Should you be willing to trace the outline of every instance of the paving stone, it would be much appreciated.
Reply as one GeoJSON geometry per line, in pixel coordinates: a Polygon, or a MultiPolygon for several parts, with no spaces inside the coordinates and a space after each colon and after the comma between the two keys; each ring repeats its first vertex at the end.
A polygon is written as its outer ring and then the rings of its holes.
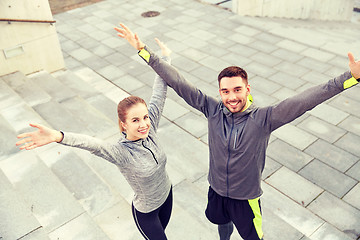
{"type": "MultiPolygon", "coordinates": [[[[328,76],[327,78],[326,75],[322,75],[319,73],[324,73],[332,67],[331,65],[326,63],[320,62],[311,58],[305,58],[307,57],[303,58],[299,61],[296,63],[304,67],[309,68],[313,70],[313,72],[315,72],[319,75],[313,74],[307,77],[308,81],[311,82],[311,80],[312,80],[317,83],[322,83],[328,80],[328,76]],[[319,78],[319,80],[316,79],[319,78]]],[[[302,78],[306,79],[305,77],[302,78]]]]}
{"type": "Polygon", "coordinates": [[[227,62],[226,55],[230,53],[231,52],[226,49],[224,49],[224,48],[214,44],[211,40],[210,43],[207,44],[206,48],[203,48],[202,50],[212,56],[216,58],[220,58],[223,57],[224,61],[227,62]]]}
{"type": "Polygon", "coordinates": [[[274,214],[279,217],[294,228],[303,234],[309,236],[319,228],[324,222],[323,220],[311,212],[307,209],[296,203],[289,198],[282,194],[272,187],[265,183],[263,183],[262,188],[264,192],[262,199],[262,205],[266,208],[271,209],[274,214]]]}
{"type": "Polygon", "coordinates": [[[94,55],[88,50],[82,48],[78,48],[68,52],[69,56],[70,55],[77,60],[80,61],[84,60],[94,55]]]}
{"type": "Polygon", "coordinates": [[[191,59],[183,58],[177,58],[172,60],[172,65],[178,69],[179,69],[180,72],[187,71],[185,72],[189,72],[195,69],[196,68],[200,67],[200,63],[199,65],[196,61],[189,60],[191,59]]]}
{"type": "Polygon", "coordinates": [[[350,192],[345,195],[343,199],[345,201],[353,206],[359,210],[360,210],[360,183],[358,183],[354,188],[350,190],[350,192]]]}
{"type": "Polygon", "coordinates": [[[256,40],[258,41],[252,41],[247,45],[259,51],[265,52],[266,53],[270,53],[274,51],[278,48],[276,45],[260,40],[256,40]]]}
{"type": "Polygon", "coordinates": [[[267,156],[266,155],[265,166],[265,167],[262,173],[262,180],[264,180],[268,178],[270,176],[280,168],[282,167],[282,165],[271,158],[267,156]]]}
{"type": "Polygon", "coordinates": [[[264,235],[264,239],[275,240],[286,240],[290,239],[295,240],[303,240],[303,234],[296,229],[290,225],[285,221],[273,213],[271,208],[266,208],[262,206],[263,229],[264,235]]]}
{"type": "Polygon", "coordinates": [[[355,117],[360,117],[360,112],[358,111],[356,111],[356,109],[360,109],[360,102],[354,100],[346,96],[346,94],[341,94],[336,96],[330,100],[329,105],[330,105],[345,112],[357,116],[355,117]]]}
{"type": "Polygon", "coordinates": [[[116,198],[111,193],[109,188],[76,154],[72,152],[70,147],[67,147],[58,145],[47,151],[42,152],[39,156],[43,161],[60,180],[79,202],[88,213],[90,216],[94,216],[98,214],[114,204],[116,202],[116,198]]]}
{"type": "Polygon", "coordinates": [[[49,240],[49,237],[46,231],[42,228],[39,228],[29,233],[25,236],[21,237],[22,240],[34,240],[32,239],[41,240],[49,240]]]}
{"type": "Polygon", "coordinates": [[[305,153],[309,154],[315,158],[320,160],[324,163],[344,173],[347,170],[352,166],[358,161],[358,157],[355,156],[347,152],[342,149],[337,147],[332,144],[331,144],[326,141],[319,139],[311,145],[306,149],[305,148],[305,153]]]}
{"type": "Polygon", "coordinates": [[[309,70],[310,69],[297,65],[299,64],[296,64],[288,62],[282,62],[284,63],[275,66],[275,68],[276,70],[284,72],[295,77],[300,77],[307,73],[309,70]]]}
{"type": "Polygon", "coordinates": [[[304,45],[292,40],[286,39],[282,39],[284,40],[279,41],[276,45],[280,47],[288,50],[293,52],[297,52],[297,53],[301,52],[307,48],[308,47],[304,45]]]}
{"type": "Polygon", "coordinates": [[[245,44],[237,44],[231,47],[232,52],[238,54],[240,58],[240,56],[249,57],[258,52],[257,50],[247,46],[246,42],[245,44]]]}
{"type": "MultiPolygon", "coordinates": [[[[267,93],[263,93],[260,91],[255,90],[257,89],[252,89],[251,91],[251,95],[252,95],[254,99],[253,104],[254,104],[259,107],[263,107],[275,104],[278,100],[275,98],[266,94],[267,93]]],[[[251,81],[250,79],[250,83],[251,85],[251,81]]]]}
{"type": "Polygon", "coordinates": [[[304,57],[300,55],[299,54],[292,51],[285,49],[281,48],[276,50],[271,53],[271,56],[274,56],[284,60],[288,62],[296,63],[300,59],[304,57]]]}
{"type": "Polygon", "coordinates": [[[285,142],[279,139],[276,140],[270,143],[267,149],[267,155],[276,161],[290,169],[296,172],[302,168],[312,160],[313,158],[309,155],[292,146],[285,142]]]}
{"type": "Polygon", "coordinates": [[[163,115],[164,116],[170,120],[173,121],[180,117],[189,112],[189,110],[183,107],[174,101],[170,99],[167,99],[164,106],[163,115]]]}
{"type": "Polygon", "coordinates": [[[99,71],[105,67],[109,65],[109,62],[107,61],[102,57],[100,57],[96,55],[93,55],[81,61],[82,63],[95,71],[99,71]]]}
{"type": "Polygon", "coordinates": [[[91,217],[85,213],[83,213],[57,229],[49,234],[51,239],[97,239],[110,240],[110,238],[105,234],[91,217]]]}
{"type": "Polygon", "coordinates": [[[184,174],[187,179],[193,180],[197,179],[208,171],[208,147],[204,143],[185,132],[178,127],[172,124],[167,124],[158,129],[158,135],[162,146],[167,155],[168,163],[166,164],[172,165],[177,167],[180,172],[184,174]],[[183,144],[184,142],[189,144],[183,144]],[[173,144],[168,144],[170,142],[173,144]]]}
{"type": "Polygon", "coordinates": [[[230,65],[229,63],[225,61],[218,58],[211,56],[209,56],[202,59],[198,62],[200,63],[207,67],[212,69],[217,72],[219,72],[230,65]]]}
{"type": "Polygon", "coordinates": [[[261,64],[263,64],[269,67],[272,67],[282,62],[282,60],[274,56],[266,54],[262,52],[259,52],[257,53],[250,58],[257,62],[261,64]]]}
{"type": "Polygon", "coordinates": [[[356,239],[360,233],[360,211],[357,209],[351,206],[327,192],[322,193],[316,200],[309,205],[307,208],[319,216],[327,222],[333,225],[339,229],[347,235],[352,239],[356,239]]]}
{"type": "Polygon", "coordinates": [[[14,155],[1,163],[1,168],[9,180],[24,198],[27,209],[31,209],[32,214],[34,215],[47,232],[50,232],[74,218],[84,211],[72,195],[62,184],[59,180],[34,154],[34,152],[28,151],[14,155]]]}
{"type": "Polygon", "coordinates": [[[187,131],[191,134],[198,138],[202,136],[207,133],[208,129],[207,119],[204,117],[195,114],[191,112],[190,112],[177,119],[174,122],[179,126],[187,131]]]}
{"type": "Polygon", "coordinates": [[[278,72],[270,76],[268,76],[268,79],[273,81],[278,84],[282,84],[281,85],[293,90],[296,89],[301,86],[305,83],[301,78],[295,77],[283,72],[278,72]]]}
{"type": "Polygon", "coordinates": [[[312,48],[308,48],[303,51],[300,53],[306,56],[314,59],[318,61],[326,62],[330,60],[336,56],[334,54],[323,51],[316,49],[312,48]]]}
{"type": "Polygon", "coordinates": [[[136,78],[130,75],[124,75],[122,77],[112,81],[114,84],[122,89],[127,92],[130,92],[142,87],[143,85],[144,87],[144,83],[140,81],[136,78]]]}
{"type": "MultiPolygon", "coordinates": [[[[244,57],[236,53],[231,52],[231,53],[226,54],[225,56],[221,57],[221,59],[229,63],[229,65],[237,66],[242,67],[246,65],[251,63],[252,60],[250,58],[244,57]]],[[[216,75],[213,76],[217,76],[217,73],[216,75]]]]}
{"type": "Polygon", "coordinates": [[[346,131],[341,128],[338,127],[312,116],[310,116],[307,118],[299,124],[296,126],[322,139],[326,140],[331,143],[333,143],[336,141],[346,133],[346,131]]]}
{"type": "Polygon", "coordinates": [[[188,58],[189,58],[194,61],[199,61],[199,60],[204,58],[210,55],[206,54],[208,53],[204,53],[196,49],[192,48],[187,48],[189,49],[186,49],[180,53],[182,55],[188,58]]]}
{"type": "Polygon", "coordinates": [[[119,68],[113,65],[109,65],[99,70],[98,73],[105,78],[109,80],[115,80],[121,77],[126,73],[119,68]]]}
{"type": "Polygon", "coordinates": [[[349,236],[340,231],[330,224],[326,223],[320,227],[315,233],[311,235],[310,239],[313,240],[334,239],[332,240],[349,240],[353,239],[349,236]]]}
{"type": "MultiPolygon", "coordinates": [[[[353,117],[350,116],[349,118],[349,114],[342,111],[341,110],[331,106],[326,103],[322,103],[311,110],[308,113],[316,117],[329,123],[334,125],[338,125],[338,126],[348,130],[346,127],[348,125],[344,122],[349,123],[346,119],[348,118],[349,120],[353,117]],[[344,118],[345,120],[343,123],[344,118]]],[[[356,126],[351,126],[354,127],[356,126]]]]}
{"type": "Polygon", "coordinates": [[[2,220],[0,223],[0,239],[19,239],[29,233],[37,229],[42,228],[40,224],[37,220],[32,214],[31,210],[27,207],[23,200],[21,195],[17,192],[4,174],[0,168],[0,182],[1,186],[0,193],[0,212],[2,220]]]}
{"type": "MultiPolygon", "coordinates": [[[[327,76],[321,73],[312,70],[312,71],[309,72],[303,75],[301,78],[302,79],[308,82],[315,84],[322,84],[328,81],[330,79],[327,76]]],[[[315,65],[311,65],[309,66],[313,66],[315,65]]]]}
{"type": "Polygon", "coordinates": [[[255,76],[255,77],[251,79],[251,85],[250,83],[251,88],[253,88],[262,92],[266,94],[270,95],[280,89],[282,86],[273,82],[274,81],[270,81],[265,78],[257,76],[255,76]]]}
{"type": "Polygon", "coordinates": [[[285,167],[283,167],[278,170],[265,181],[285,194],[285,195],[294,200],[298,203],[303,206],[307,206],[311,202],[319,195],[324,191],[322,189],[301,176],[285,167]]]}
{"type": "Polygon", "coordinates": [[[352,177],[357,180],[360,181],[360,161],[359,161],[355,164],[353,164],[355,165],[351,167],[346,173],[347,175],[352,177]]]}
{"type": "Polygon", "coordinates": [[[301,129],[290,124],[288,124],[279,128],[273,132],[274,135],[280,139],[284,141],[301,150],[303,150],[311,144],[317,140],[317,138],[313,135],[301,129]]]}
{"type": "Polygon", "coordinates": [[[191,74],[205,82],[212,84],[216,83],[217,85],[218,83],[217,78],[218,72],[214,71],[214,70],[204,66],[200,66],[189,73],[191,74]]]}
{"type": "Polygon", "coordinates": [[[327,191],[333,194],[339,198],[341,198],[351,189],[355,186],[356,182],[355,180],[336,170],[316,159],[315,159],[302,169],[298,173],[315,184],[321,187],[327,191]]]}
{"type": "Polygon", "coordinates": [[[251,62],[251,63],[246,65],[245,67],[245,71],[249,71],[255,73],[256,73],[256,75],[266,78],[266,77],[271,75],[275,73],[277,71],[274,68],[265,66],[263,64],[255,62],[251,62]]]}
{"type": "Polygon", "coordinates": [[[335,145],[359,157],[360,157],[360,150],[358,146],[360,141],[360,136],[350,133],[348,133],[345,135],[335,143],[335,145]]]}
{"type": "Polygon", "coordinates": [[[247,36],[243,34],[237,33],[232,33],[229,37],[228,35],[228,39],[233,41],[237,43],[247,45],[254,41],[254,38],[247,36]]]}
{"type": "Polygon", "coordinates": [[[64,100],[76,96],[75,92],[71,90],[71,89],[49,74],[48,72],[42,71],[43,72],[36,73],[30,76],[31,80],[29,81],[34,84],[35,84],[45,91],[55,100],[59,102],[60,102],[64,100]]]}

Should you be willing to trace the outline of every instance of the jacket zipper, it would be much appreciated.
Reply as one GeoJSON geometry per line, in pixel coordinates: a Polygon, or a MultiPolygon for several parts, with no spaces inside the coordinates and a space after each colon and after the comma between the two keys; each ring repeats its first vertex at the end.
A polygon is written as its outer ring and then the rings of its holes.
{"type": "Polygon", "coordinates": [[[142,146],[149,151],[152,155],[157,165],[158,163],[158,162],[155,156],[155,155],[150,148],[149,148],[144,145],[144,141],[142,141],[142,146]]]}
{"type": "MultiPolygon", "coordinates": [[[[232,125],[229,138],[228,149],[228,157],[226,169],[227,174],[226,178],[227,176],[227,197],[229,197],[229,169],[230,153],[230,148],[231,136],[233,131],[234,125],[234,119],[232,114],[232,125]]],[[[235,139],[234,141],[236,141],[235,139]]]]}

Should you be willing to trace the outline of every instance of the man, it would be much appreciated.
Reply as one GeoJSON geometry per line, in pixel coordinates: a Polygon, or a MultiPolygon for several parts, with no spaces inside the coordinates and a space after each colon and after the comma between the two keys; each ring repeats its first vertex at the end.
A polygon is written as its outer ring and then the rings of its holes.
{"type": "Polygon", "coordinates": [[[217,224],[221,240],[230,239],[234,224],[244,240],[256,240],[263,239],[261,210],[259,198],[262,194],[261,185],[261,175],[265,164],[266,150],[271,132],[295,119],[314,107],[359,82],[360,78],[360,62],[355,62],[353,55],[348,53],[350,70],[324,84],[309,89],[297,95],[287,99],[273,106],[259,108],[252,104],[247,74],[243,69],[234,66],[226,68],[218,75],[220,101],[208,96],[184,79],[175,68],[164,62],[157,56],[134,34],[125,25],[120,24],[122,28],[114,28],[119,32],[119,36],[126,39],[133,47],[139,50],[139,54],[188,104],[202,112],[208,120],[208,127],[210,158],[208,180],[210,184],[208,195],[208,204],[205,212],[207,217],[212,223],[217,224]]]}

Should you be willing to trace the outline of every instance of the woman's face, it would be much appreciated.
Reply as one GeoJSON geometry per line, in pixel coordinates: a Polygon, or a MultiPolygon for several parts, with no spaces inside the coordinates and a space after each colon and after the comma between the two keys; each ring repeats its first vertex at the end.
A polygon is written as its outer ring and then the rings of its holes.
{"type": "Polygon", "coordinates": [[[120,122],[123,128],[126,132],[126,138],[129,140],[134,141],[139,139],[143,139],[147,137],[149,133],[150,127],[150,121],[147,107],[142,103],[137,103],[128,109],[127,112],[126,121],[124,122],[120,122]]]}

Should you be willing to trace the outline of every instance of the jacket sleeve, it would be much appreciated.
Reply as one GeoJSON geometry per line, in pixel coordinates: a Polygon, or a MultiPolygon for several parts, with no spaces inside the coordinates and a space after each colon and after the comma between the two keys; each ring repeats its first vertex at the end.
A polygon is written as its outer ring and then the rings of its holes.
{"type": "MultiPolygon", "coordinates": [[[[152,126],[155,132],[157,130],[163,110],[166,98],[167,90],[167,85],[165,81],[158,75],[156,75],[153,86],[152,95],[150,99],[149,106],[149,113],[152,126]]],[[[162,57],[163,60],[168,64],[170,64],[170,58],[168,57],[162,57]]]]}
{"type": "Polygon", "coordinates": [[[207,117],[209,114],[209,110],[210,106],[214,106],[219,102],[215,99],[210,97],[203,93],[197,88],[191,84],[178,72],[176,68],[168,64],[159,58],[153,51],[146,46],[139,52],[139,56],[143,58],[147,63],[167,84],[169,86],[174,89],[177,94],[182,98],[191,106],[200,111],[207,117]]]}
{"type": "Polygon", "coordinates": [[[120,164],[119,160],[122,155],[121,151],[114,145],[110,143],[103,140],[86,135],[74,133],[66,132],[65,131],[63,139],[60,143],[62,145],[74,147],[86,150],[93,154],[103,158],[108,161],[115,164],[120,164]]]}
{"type": "Polygon", "coordinates": [[[269,108],[270,130],[271,132],[287,123],[292,121],[306,112],[312,109],[325,101],[338,94],[344,90],[353,86],[359,82],[351,75],[350,70],[337,77],[328,81],[327,83],[316,86],[308,89],[301,93],[282,101],[276,105],[269,108]]]}

